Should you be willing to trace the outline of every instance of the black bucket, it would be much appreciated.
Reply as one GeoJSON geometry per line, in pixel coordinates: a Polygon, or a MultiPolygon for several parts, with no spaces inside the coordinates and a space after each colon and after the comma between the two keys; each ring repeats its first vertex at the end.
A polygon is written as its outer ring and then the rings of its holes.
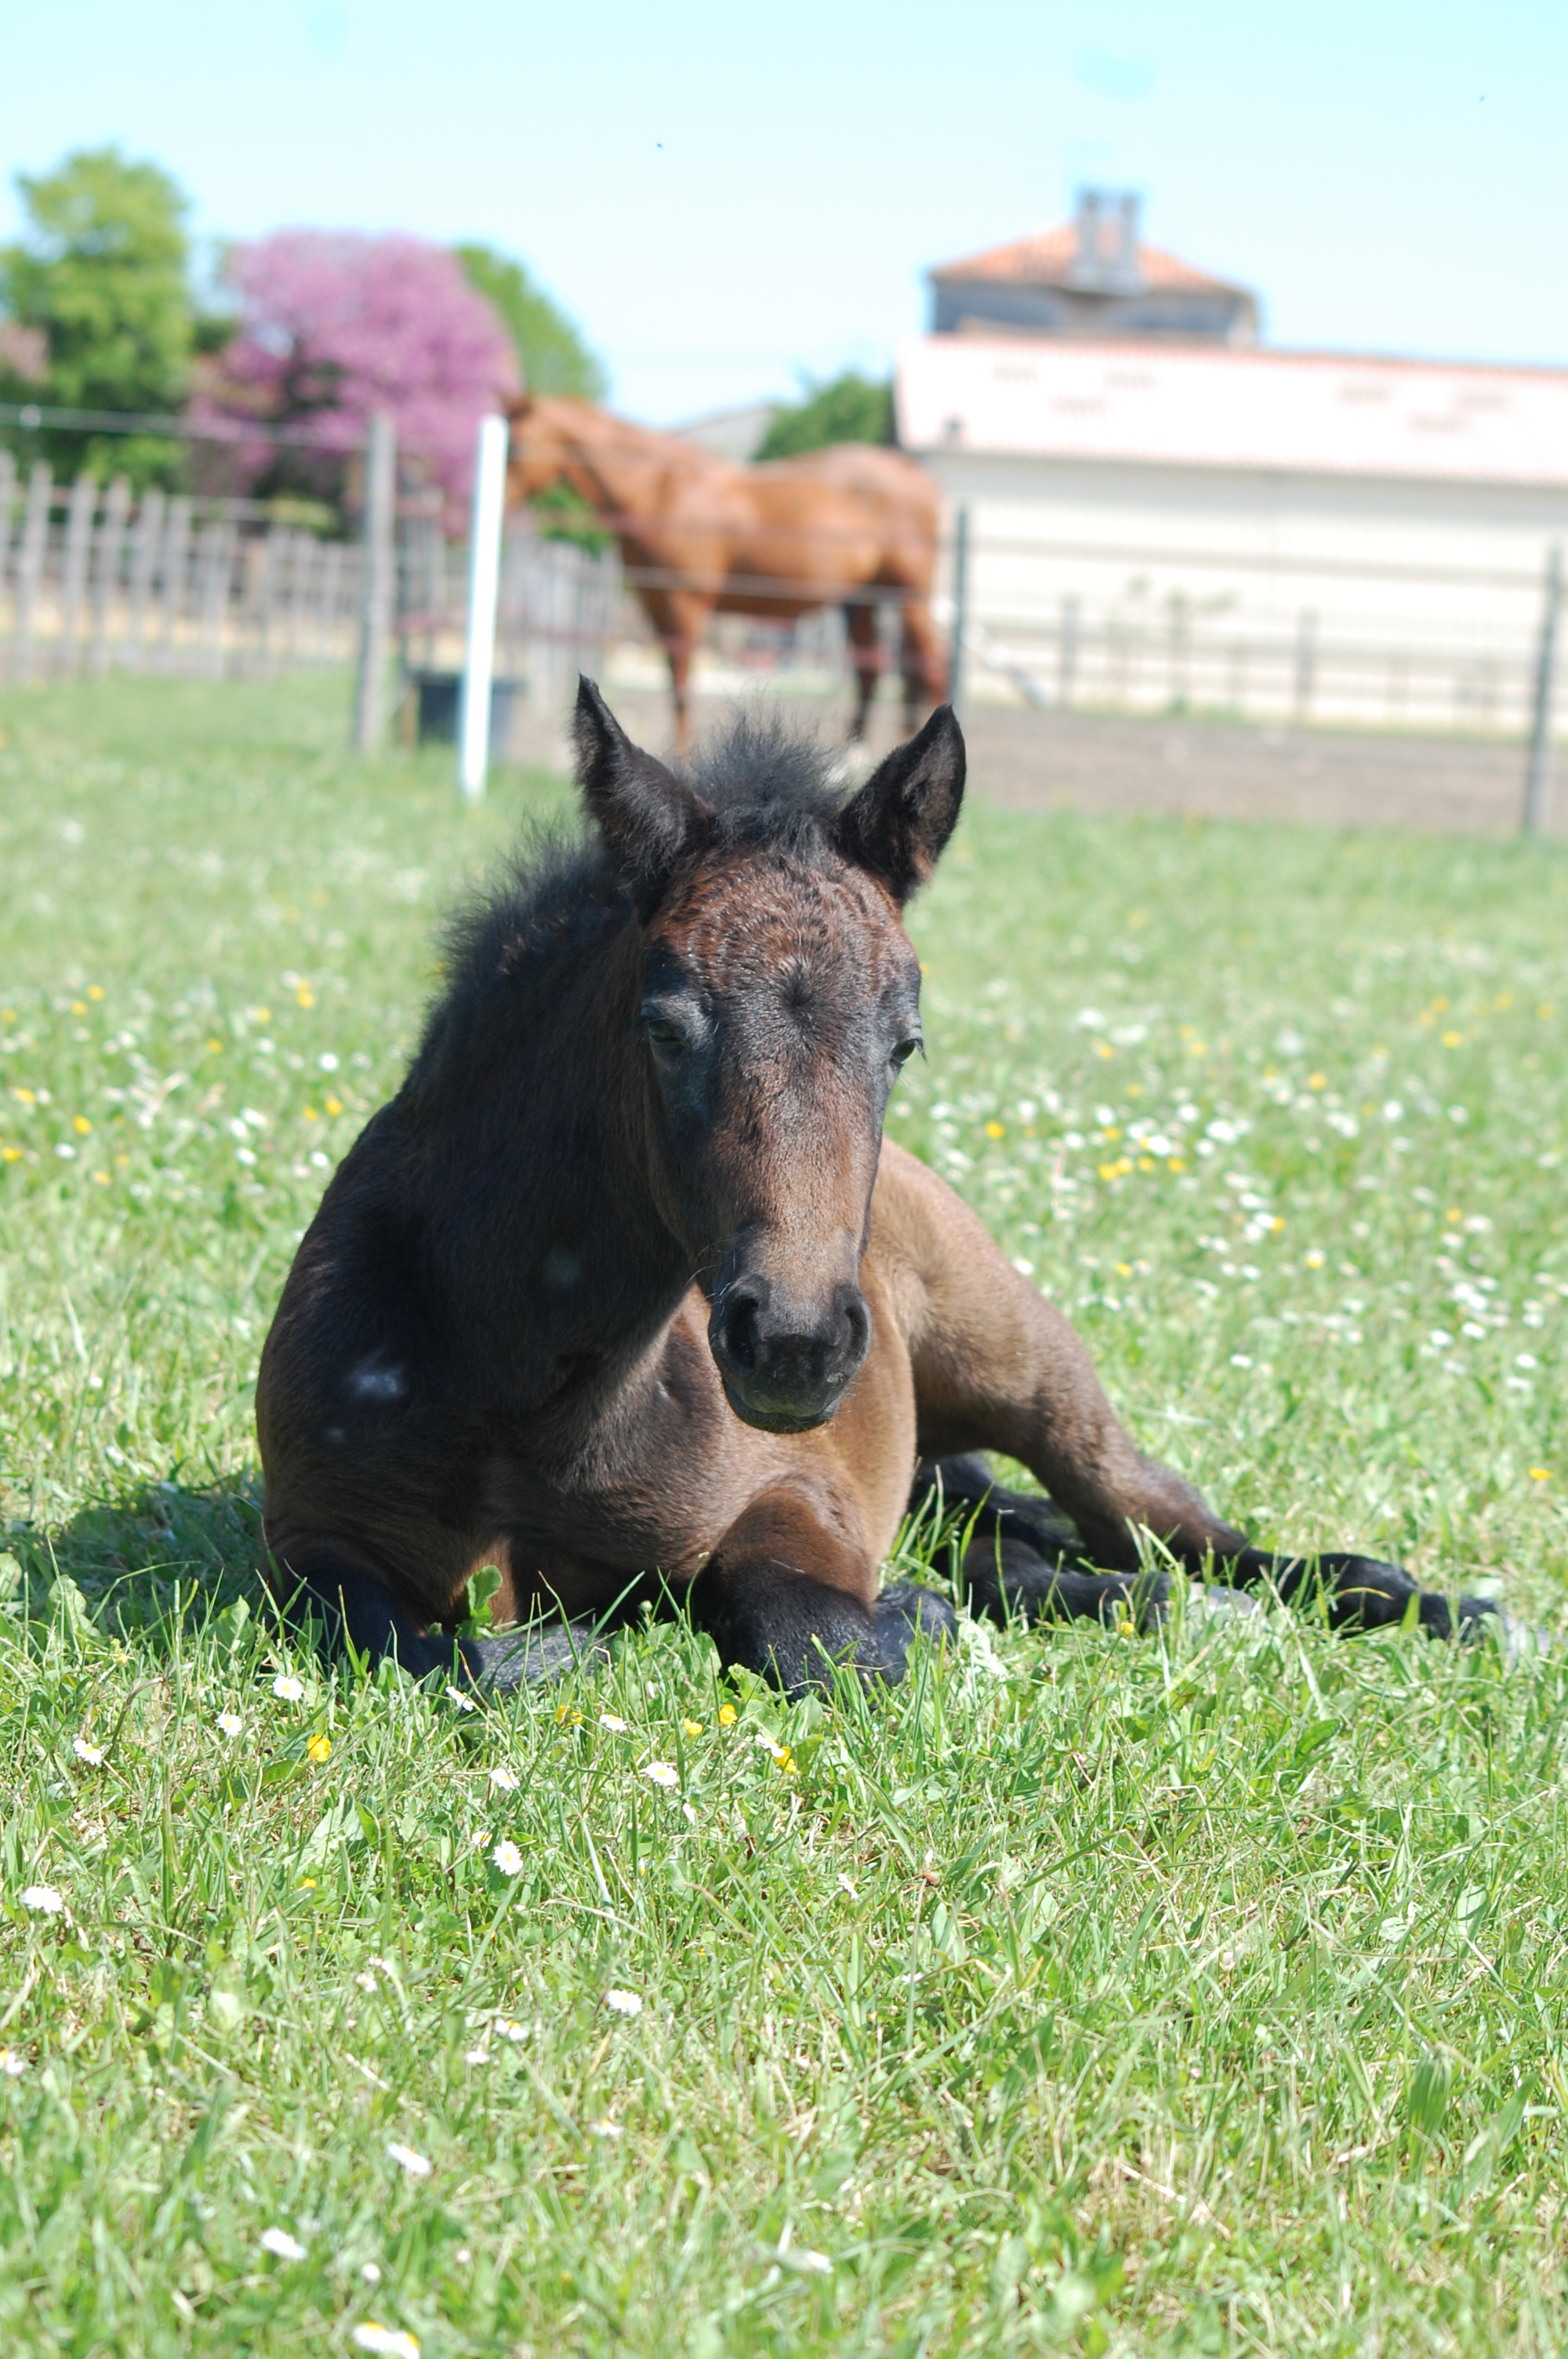
{"type": "MultiPolygon", "coordinates": [[[[445,671],[415,671],[407,677],[416,704],[416,734],[417,743],[456,744],[461,696],[461,674],[445,671]]],[[[523,693],[524,683],[516,679],[497,678],[492,683],[490,746],[492,759],[505,759],[509,751],[514,710],[523,693]]]]}

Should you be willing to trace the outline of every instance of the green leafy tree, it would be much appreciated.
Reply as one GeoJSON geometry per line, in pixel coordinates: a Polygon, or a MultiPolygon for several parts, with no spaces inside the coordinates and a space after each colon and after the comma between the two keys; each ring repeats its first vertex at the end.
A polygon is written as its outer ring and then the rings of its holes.
{"type": "Polygon", "coordinates": [[[464,244],[454,249],[470,284],[494,307],[512,338],[526,391],[542,396],[567,396],[600,402],[607,390],[606,373],[572,321],[533,281],[521,263],[481,244],[464,244]]]}
{"type": "MultiPolygon", "coordinates": [[[[0,307],[13,327],[42,335],[45,353],[43,378],[13,397],[53,407],[165,414],[183,407],[196,336],[186,219],[188,201],[174,180],[153,163],[132,161],[113,147],[71,154],[50,174],[16,177],[28,226],[21,242],[0,251],[0,307]]],[[[62,473],[124,471],[139,483],[175,477],[184,462],[181,444],[157,436],[92,437],[68,430],[41,430],[25,440],[62,473]]]]}
{"type": "Polygon", "coordinates": [[[889,444],[893,439],[892,384],[870,379],[851,370],[830,381],[810,386],[801,403],[779,408],[754,456],[760,461],[786,458],[837,443],[852,442],[889,444]]]}

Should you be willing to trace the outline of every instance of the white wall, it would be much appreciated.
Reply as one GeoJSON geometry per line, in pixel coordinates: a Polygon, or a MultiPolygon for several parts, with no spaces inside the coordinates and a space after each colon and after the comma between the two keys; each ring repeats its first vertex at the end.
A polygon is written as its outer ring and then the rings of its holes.
{"type": "Polygon", "coordinates": [[[1022,673],[1048,701],[1156,710],[1175,704],[1316,721],[1519,731],[1527,723],[1548,548],[1568,542],[1568,486],[1547,487],[999,455],[941,448],[920,454],[945,491],[949,516],[961,504],[969,510],[969,614],[979,628],[968,671],[973,693],[1009,696],[1008,672],[1022,673]]]}

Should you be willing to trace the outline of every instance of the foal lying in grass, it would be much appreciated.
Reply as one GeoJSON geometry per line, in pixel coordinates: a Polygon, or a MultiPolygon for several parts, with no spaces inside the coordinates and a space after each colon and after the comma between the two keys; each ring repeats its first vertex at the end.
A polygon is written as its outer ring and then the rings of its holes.
{"type": "MultiPolygon", "coordinates": [[[[974,1517],[963,1573],[971,1604],[991,1614],[1107,1615],[1157,1607],[1164,1584],[1140,1567],[1139,1531],[1154,1535],[1183,1566],[1292,1595],[1321,1579],[1336,1625],[1398,1622],[1413,1598],[1423,1628],[1451,1636],[1450,1606],[1399,1568],[1346,1553],[1306,1562],[1257,1549],[1122,1430],[1071,1326],[1008,1262],[961,1201],[881,1131],[897,1071],[921,1046],[918,964],[900,917],[951,836],[963,796],[964,744],[944,708],[841,808],[816,751],[744,723],[684,777],[633,745],[587,681],[576,716],[586,838],[535,856],[452,928],[446,986],[401,1093],[373,1117],[340,1169],[297,1254],[263,1356],[257,1399],[269,1544],[286,1592],[364,1655],[392,1654],[419,1675],[460,1660],[472,1678],[506,1684],[537,1674],[646,1600],[684,1596],[727,1658],[800,1690],[841,1660],[896,1679],[914,1630],[950,1630],[953,1609],[932,1589],[877,1586],[903,1514],[935,1481],[974,1517]],[[494,1636],[454,1636],[471,1575],[498,1568],[494,1636]],[[1050,1498],[1001,1493],[972,1453],[991,1449],[1026,1463],[1050,1498]]],[[[1492,1609],[1462,1599],[1462,1628],[1492,1609]]]]}

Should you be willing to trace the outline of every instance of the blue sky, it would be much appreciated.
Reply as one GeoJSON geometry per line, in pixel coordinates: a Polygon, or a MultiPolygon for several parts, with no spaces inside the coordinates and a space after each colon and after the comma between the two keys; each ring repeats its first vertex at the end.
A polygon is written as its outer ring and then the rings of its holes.
{"type": "Polygon", "coordinates": [[[202,235],[252,235],[287,223],[407,229],[437,238],[481,237],[521,254],[575,313],[611,366],[617,407],[662,420],[793,388],[802,372],[886,367],[895,340],[924,323],[925,266],[1065,218],[1082,179],[1143,190],[1147,234],[1192,261],[1259,288],[1271,342],[1568,364],[1568,208],[1562,178],[1568,77],[1565,1],[1314,0],[1311,6],[1109,0],[1097,8],[987,0],[796,0],[790,7],[589,0],[554,6],[404,0],[10,0],[0,53],[0,235],[15,232],[14,171],[46,168],[70,147],[114,140],[168,167],[189,190],[202,235]]]}

